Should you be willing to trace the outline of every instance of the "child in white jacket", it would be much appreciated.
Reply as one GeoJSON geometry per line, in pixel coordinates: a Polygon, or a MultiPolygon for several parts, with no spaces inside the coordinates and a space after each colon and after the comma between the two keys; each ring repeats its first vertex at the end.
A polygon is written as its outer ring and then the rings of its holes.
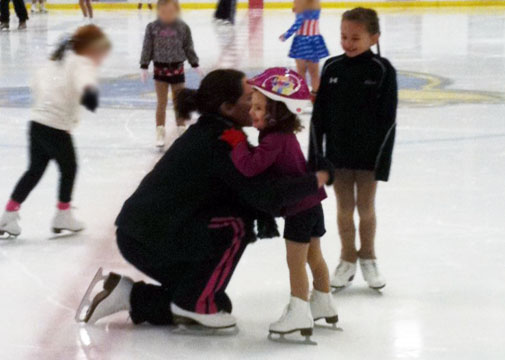
{"type": "Polygon", "coordinates": [[[70,39],[63,41],[51,57],[51,61],[38,72],[32,87],[34,102],[29,129],[30,152],[30,160],[28,169],[18,182],[7,204],[5,212],[0,220],[0,236],[5,235],[16,237],[21,233],[18,215],[21,205],[38,183],[45,171],[50,160],[56,160],[60,170],[59,199],[57,206],[57,212],[51,227],[56,234],[64,230],[75,232],[84,230],[84,225],[73,217],[70,206],[77,165],[71,132],[79,122],[79,114],[81,105],[94,112],[98,105],[97,76],[97,69],[110,50],[111,44],[101,29],[93,25],[79,27],[70,39]]]}

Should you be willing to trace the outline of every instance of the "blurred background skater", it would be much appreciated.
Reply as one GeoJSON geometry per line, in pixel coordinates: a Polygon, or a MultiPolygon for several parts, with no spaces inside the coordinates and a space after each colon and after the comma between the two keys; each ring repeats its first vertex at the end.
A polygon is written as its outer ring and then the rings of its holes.
{"type": "Polygon", "coordinates": [[[216,11],[214,17],[217,23],[226,24],[234,24],[235,22],[236,9],[237,5],[237,0],[219,0],[216,11]]]}
{"type": "Polygon", "coordinates": [[[31,10],[30,8],[30,10],[32,14],[39,12],[40,13],[47,13],[47,9],[45,7],[45,0],[32,0],[31,10]],[[37,5],[38,3],[38,7],[37,5]]]}
{"type": "Polygon", "coordinates": [[[180,8],[177,0],[158,0],[157,7],[158,20],[148,24],[146,28],[140,62],[142,82],[146,82],[148,75],[148,67],[152,60],[154,65],[154,79],[157,98],[156,121],[156,146],[162,148],[165,144],[165,134],[166,112],[168,101],[168,93],[171,88],[178,136],[186,130],[185,123],[186,119],[180,116],[175,105],[177,95],[185,86],[185,78],[184,63],[187,59],[191,66],[199,72],[199,59],[194,49],[193,41],[190,28],[180,17],[180,8]]]}
{"type": "MultiPolygon", "coordinates": [[[[152,10],[153,9],[152,2],[149,0],[145,0],[144,2],[146,3],[149,10],[152,10]]],[[[139,2],[138,3],[138,10],[141,10],[143,6],[143,2],[141,1],[139,2]]]]}
{"type": "Polygon", "coordinates": [[[84,22],[88,22],[91,23],[93,19],[93,13],[92,0],[79,0],[79,5],[83,14],[84,19],[84,22]]]}
{"type": "Polygon", "coordinates": [[[324,40],[319,31],[319,19],[321,11],[321,6],[319,0],[295,0],[293,10],[297,16],[295,22],[288,30],[288,31],[280,36],[280,41],[285,41],[294,34],[296,34],[289,53],[289,57],[295,59],[297,71],[305,81],[307,72],[310,76],[312,100],[313,102],[318,90],[320,81],[319,68],[319,61],[323,58],[330,56],[324,40]]]}
{"type": "MultiPolygon", "coordinates": [[[[28,15],[27,10],[25,4],[23,0],[12,0],[13,2],[15,12],[19,20],[18,30],[22,30],[26,29],[26,22],[28,19],[28,15]]],[[[9,6],[10,0],[0,0],[0,31],[5,30],[9,30],[10,14],[9,6]]]]}
{"type": "Polygon", "coordinates": [[[32,88],[34,100],[29,128],[29,167],[18,182],[8,202],[4,213],[0,220],[0,235],[18,236],[21,232],[19,224],[19,211],[22,204],[41,179],[50,161],[55,159],[60,171],[59,193],[56,214],[52,223],[52,232],[59,233],[63,230],[75,232],[84,230],[84,224],[74,218],[71,208],[71,200],[77,169],[76,156],[71,131],[79,124],[81,105],[94,112],[98,106],[97,74],[98,68],[108,53],[111,45],[108,39],[101,29],[93,25],[87,25],[77,29],[72,37],[63,41],[52,55],[48,64],[40,69],[36,77],[32,88]]]}

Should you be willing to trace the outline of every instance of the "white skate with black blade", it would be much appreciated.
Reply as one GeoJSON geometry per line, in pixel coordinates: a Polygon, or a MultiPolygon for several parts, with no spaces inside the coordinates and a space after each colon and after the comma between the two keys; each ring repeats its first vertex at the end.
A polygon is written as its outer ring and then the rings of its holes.
{"type": "Polygon", "coordinates": [[[52,223],[52,230],[55,234],[59,234],[64,231],[77,232],[83,231],[85,227],[83,223],[79,221],[74,217],[71,209],[62,210],[58,209],[52,223]]]}
{"type": "Polygon", "coordinates": [[[178,334],[205,335],[234,335],[238,332],[238,328],[236,326],[236,320],[234,316],[227,312],[221,311],[214,314],[201,314],[183,309],[174,303],[170,305],[173,316],[174,324],[178,327],[171,332],[178,334]]]}
{"type": "Polygon", "coordinates": [[[335,271],[330,283],[331,287],[336,291],[340,291],[346,287],[351,285],[357,270],[357,264],[349,262],[344,260],[340,260],[340,262],[335,271]]]}
{"type": "Polygon", "coordinates": [[[314,322],[324,319],[326,323],[330,325],[330,327],[322,325],[315,324],[316,327],[322,327],[337,330],[338,316],[337,310],[332,296],[330,292],[326,293],[318,291],[314,289],[311,295],[310,302],[310,307],[312,315],[314,322]]]}
{"type": "Polygon", "coordinates": [[[386,285],[385,279],[380,273],[377,265],[377,261],[374,259],[364,259],[360,258],[359,260],[362,273],[364,279],[367,283],[369,287],[375,290],[379,290],[383,289],[386,285]]]}
{"type": "Polygon", "coordinates": [[[314,321],[312,316],[309,302],[303,300],[292,295],[289,303],[280,319],[270,325],[268,338],[269,340],[283,343],[287,343],[311,345],[317,345],[317,343],[311,340],[312,332],[313,334],[314,321]],[[294,333],[299,331],[305,338],[305,340],[298,340],[290,338],[286,338],[285,335],[294,333]]]}
{"type": "Polygon", "coordinates": [[[112,272],[104,276],[102,268],[99,268],[88,288],[76,312],[75,319],[78,322],[82,322],[92,324],[103,318],[114,314],[121,311],[130,311],[130,296],[133,285],[133,280],[128,277],[117,274],[112,272]],[[91,295],[96,286],[99,282],[103,282],[102,288],[91,300],[91,295]]]}
{"type": "Polygon", "coordinates": [[[15,238],[20,235],[21,229],[19,225],[19,221],[20,217],[18,211],[5,211],[0,220],[0,238],[4,239],[15,238]]]}
{"type": "Polygon", "coordinates": [[[155,144],[157,148],[163,149],[165,145],[165,138],[166,134],[165,127],[160,125],[161,126],[157,126],[156,131],[156,140],[155,144]]]}

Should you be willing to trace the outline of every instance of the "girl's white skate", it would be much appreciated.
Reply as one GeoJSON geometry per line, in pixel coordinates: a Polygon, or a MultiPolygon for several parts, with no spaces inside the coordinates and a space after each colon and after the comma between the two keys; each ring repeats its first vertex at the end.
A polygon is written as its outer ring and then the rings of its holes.
{"type": "Polygon", "coordinates": [[[55,234],[59,234],[63,231],[78,232],[83,231],[85,227],[83,223],[79,221],[74,217],[71,209],[63,210],[58,209],[52,223],[52,230],[55,234]]]}
{"type": "Polygon", "coordinates": [[[344,260],[341,260],[335,271],[332,279],[330,284],[332,288],[338,291],[350,285],[354,278],[357,268],[356,263],[352,263],[344,260]]]}
{"type": "Polygon", "coordinates": [[[0,220],[0,237],[5,238],[15,238],[20,235],[21,231],[19,224],[19,219],[20,219],[18,211],[5,211],[0,220]]]}
{"type": "Polygon", "coordinates": [[[375,290],[380,290],[386,286],[385,280],[380,273],[378,269],[376,259],[364,259],[360,258],[359,260],[362,273],[364,279],[368,284],[369,287],[375,290]]]}
{"type": "Polygon", "coordinates": [[[325,319],[326,323],[331,325],[331,329],[337,330],[338,316],[337,310],[332,296],[330,292],[326,293],[318,291],[314,289],[311,296],[310,303],[310,307],[314,322],[321,319],[325,319]]]}
{"type": "Polygon", "coordinates": [[[192,325],[196,325],[202,329],[212,329],[212,330],[232,328],[236,326],[236,320],[234,316],[229,313],[223,311],[213,314],[201,314],[185,310],[181,308],[174,303],[170,304],[173,315],[174,323],[183,327],[191,327],[192,325]]]}
{"type": "Polygon", "coordinates": [[[285,309],[283,314],[279,320],[270,325],[268,339],[274,341],[287,343],[291,343],[311,345],[317,345],[317,343],[311,340],[314,324],[309,303],[297,297],[291,296],[290,302],[285,309]],[[301,335],[305,337],[305,340],[296,340],[287,338],[284,336],[298,331],[300,331],[301,335]]]}
{"type": "Polygon", "coordinates": [[[156,131],[156,147],[161,148],[163,148],[165,145],[165,135],[166,137],[165,127],[163,126],[157,126],[156,131]]]}
{"type": "Polygon", "coordinates": [[[103,318],[121,311],[130,311],[130,296],[133,285],[133,281],[128,277],[119,275],[111,272],[106,277],[103,273],[102,268],[99,268],[88,288],[76,312],[75,319],[78,322],[83,322],[93,324],[103,318]],[[103,281],[102,289],[91,300],[91,295],[96,285],[103,281]]]}

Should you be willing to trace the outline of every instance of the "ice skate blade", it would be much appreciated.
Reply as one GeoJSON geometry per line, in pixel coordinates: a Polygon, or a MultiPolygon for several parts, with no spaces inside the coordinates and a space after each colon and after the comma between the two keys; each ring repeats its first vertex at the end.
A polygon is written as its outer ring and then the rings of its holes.
{"type": "Polygon", "coordinates": [[[312,328],[308,329],[296,329],[289,332],[282,333],[270,331],[270,332],[267,338],[271,341],[281,343],[289,344],[310,345],[319,345],[311,339],[312,333],[312,328]],[[302,340],[290,338],[286,338],[285,335],[294,333],[294,332],[300,331],[301,335],[306,339],[302,340]]]}
{"type": "Polygon", "coordinates": [[[236,327],[236,324],[228,325],[229,326],[214,327],[206,326],[190,318],[183,316],[173,314],[173,320],[174,324],[184,327],[200,327],[205,329],[218,330],[228,329],[236,327]]]}
{"type": "Polygon", "coordinates": [[[314,319],[315,324],[314,325],[315,328],[325,329],[329,330],[338,331],[343,331],[343,329],[338,327],[337,325],[338,321],[338,315],[337,315],[333,317],[323,318],[314,319]],[[320,323],[316,323],[316,321],[321,320],[323,319],[325,320],[325,324],[320,323]]]}
{"type": "Polygon", "coordinates": [[[92,303],[90,296],[97,283],[104,280],[108,277],[103,274],[103,268],[100,267],[94,276],[83,297],[77,310],[74,318],[76,322],[80,323],[85,322],[86,316],[90,307],[92,303]]]}
{"type": "Polygon", "coordinates": [[[385,288],[386,284],[383,285],[378,287],[375,287],[369,286],[369,288],[378,292],[381,293],[381,290],[385,288]]]}
{"type": "Polygon", "coordinates": [[[192,324],[179,324],[170,332],[173,334],[180,335],[203,336],[219,336],[224,337],[237,335],[239,332],[239,327],[235,326],[224,328],[209,328],[197,323],[192,324]]]}
{"type": "Polygon", "coordinates": [[[54,228],[53,226],[52,231],[55,234],[60,234],[65,231],[65,232],[76,233],[82,232],[85,229],[74,230],[63,228],[54,228]]]}
{"type": "Polygon", "coordinates": [[[0,232],[0,240],[13,240],[17,238],[20,234],[13,234],[9,232],[2,230],[0,232]]]}

